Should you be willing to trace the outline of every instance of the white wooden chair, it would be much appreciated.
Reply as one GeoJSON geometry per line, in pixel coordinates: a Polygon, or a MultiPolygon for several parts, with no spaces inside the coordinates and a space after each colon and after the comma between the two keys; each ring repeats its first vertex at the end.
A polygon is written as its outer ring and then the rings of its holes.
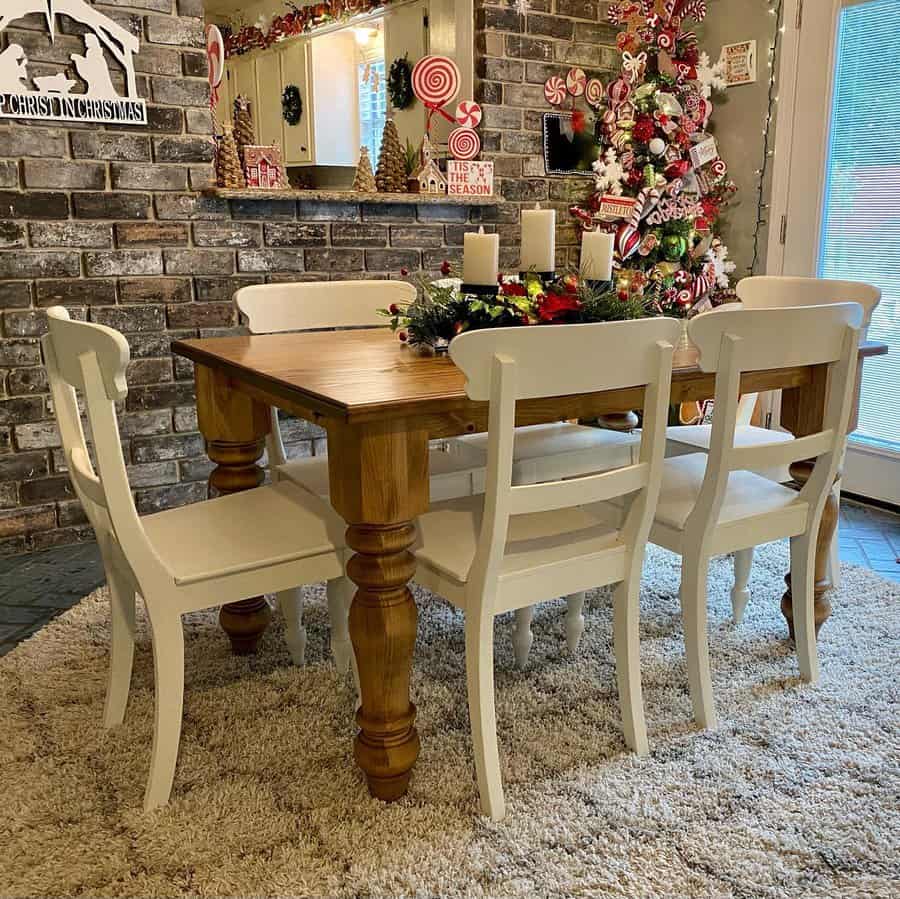
{"type": "MultiPolygon", "coordinates": [[[[689,325],[689,337],[700,350],[700,369],[717,374],[710,452],[667,458],[650,540],[682,556],[681,600],[690,688],[695,716],[700,726],[713,728],[716,722],[710,674],[707,632],[707,577],[709,557],[791,537],[791,572],[796,643],[801,675],[805,681],[816,681],[818,674],[814,620],[814,569],[816,540],[824,506],[840,464],[853,402],[858,346],[864,310],[856,302],[812,307],[729,312],[696,317],[689,325]],[[736,446],[735,433],[741,372],[820,364],[830,365],[823,431],[790,441],[736,446]],[[753,472],[763,468],[806,459],[816,459],[810,478],[799,493],[753,472]]],[[[613,522],[612,503],[590,510],[613,522]]]]}
{"type": "MultiPolygon", "coordinates": [[[[263,334],[352,327],[385,327],[385,318],[376,311],[396,303],[408,303],[416,298],[416,289],[406,281],[357,281],[290,283],[249,286],[236,292],[234,299],[252,334],[263,334]]],[[[465,446],[433,446],[430,455],[430,496],[435,501],[473,494],[476,482],[483,483],[484,454],[465,446]]],[[[268,463],[273,482],[287,480],[326,500],[329,496],[328,458],[322,456],[289,460],[282,439],[276,408],[270,409],[272,424],[267,440],[268,463]]],[[[344,673],[352,663],[353,653],[348,626],[349,608],[356,589],[348,578],[342,577],[328,582],[326,589],[331,623],[331,647],[336,667],[344,673]]],[[[302,666],[305,657],[306,633],[302,623],[302,593],[298,590],[279,594],[278,601],[286,622],[288,640],[295,663],[302,666]]]]}
{"type": "MultiPolygon", "coordinates": [[[[758,276],[742,279],[736,288],[743,309],[766,309],[850,302],[858,302],[864,309],[863,337],[881,297],[881,290],[866,283],[799,277],[758,276]]],[[[754,426],[751,422],[759,394],[747,394],[741,398],[735,432],[735,447],[749,447],[792,440],[793,436],[787,432],[754,426]]],[[[676,456],[709,450],[712,432],[711,425],[673,426],[667,429],[667,456],[676,456]]],[[[734,557],[734,583],[731,596],[734,621],[739,624],[750,597],[748,585],[751,573],[754,546],[736,553],[734,557]]],[[[788,483],[792,480],[786,464],[759,470],[755,472],[779,483],[788,483]]],[[[839,576],[838,540],[836,532],[831,549],[831,568],[832,582],[837,585],[839,576]]]]}
{"type": "Polygon", "coordinates": [[[498,821],[504,814],[495,720],[493,674],[493,617],[565,593],[573,593],[602,584],[618,584],[613,594],[614,636],[623,729],[628,746],[642,755],[648,751],[640,684],[638,627],[641,568],[661,474],[673,352],[680,333],[680,323],[666,318],[618,323],[490,330],[461,335],[450,344],[450,356],[466,375],[468,397],[489,403],[488,460],[485,496],[468,497],[437,504],[418,520],[417,580],[464,611],[468,699],[478,783],[483,811],[498,821]],[[515,401],[572,394],[645,385],[645,426],[638,462],[616,471],[514,487],[515,401]],[[622,526],[608,527],[581,507],[586,503],[627,495],[627,510],[622,526]]]}
{"type": "Polygon", "coordinates": [[[125,398],[129,347],[123,336],[111,328],[70,320],[65,308],[48,309],[49,333],[41,340],[59,429],[73,486],[95,531],[105,567],[111,599],[111,651],[104,725],[112,728],[124,719],[132,670],[136,593],[143,598],[151,624],[155,678],[154,738],[144,808],[166,804],[171,791],[180,740],[184,677],[182,614],[341,576],[344,560],[343,521],[324,503],[288,481],[139,518],[129,487],[114,405],[125,398]],[[83,395],[98,468],[92,466],[80,418],[76,390],[83,395]]]}

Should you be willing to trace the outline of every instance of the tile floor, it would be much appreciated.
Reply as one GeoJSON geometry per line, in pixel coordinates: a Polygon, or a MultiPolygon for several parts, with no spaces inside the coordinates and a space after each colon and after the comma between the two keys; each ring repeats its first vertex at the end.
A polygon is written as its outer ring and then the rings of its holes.
{"type": "MultiPolygon", "coordinates": [[[[54,617],[106,581],[96,544],[86,543],[73,546],[60,547],[29,555],[0,558],[0,656],[10,651],[15,645],[33,634],[54,617]]],[[[839,539],[841,560],[871,568],[888,578],[900,583],[900,515],[844,499],[842,503],[839,539]]]]}

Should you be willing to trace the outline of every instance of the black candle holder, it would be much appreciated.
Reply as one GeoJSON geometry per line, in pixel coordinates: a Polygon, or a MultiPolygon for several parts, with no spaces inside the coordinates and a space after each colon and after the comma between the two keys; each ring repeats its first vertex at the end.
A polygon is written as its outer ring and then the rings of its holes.
{"type": "Polygon", "coordinates": [[[460,292],[465,295],[472,295],[482,297],[496,296],[499,288],[496,283],[491,285],[481,284],[474,284],[462,283],[460,287],[460,292]]]}

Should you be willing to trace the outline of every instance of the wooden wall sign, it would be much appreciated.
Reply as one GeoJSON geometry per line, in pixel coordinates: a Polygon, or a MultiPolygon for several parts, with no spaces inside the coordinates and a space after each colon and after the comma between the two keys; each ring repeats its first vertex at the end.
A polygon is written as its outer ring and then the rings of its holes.
{"type": "Polygon", "coordinates": [[[489,196],[493,195],[494,171],[494,162],[476,161],[448,160],[447,169],[448,194],[462,196],[489,196]]]}
{"type": "Polygon", "coordinates": [[[70,54],[71,65],[54,74],[32,75],[27,54],[19,43],[10,43],[0,54],[0,118],[140,125],[147,125],[146,102],[137,95],[134,55],[139,51],[139,39],[84,0],[4,0],[0,6],[0,34],[15,21],[31,14],[39,14],[45,19],[52,43],[55,39],[58,16],[65,15],[88,29],[83,37],[84,52],[70,54]],[[125,77],[124,96],[116,89],[104,51],[108,52],[120,65],[125,77]]]}

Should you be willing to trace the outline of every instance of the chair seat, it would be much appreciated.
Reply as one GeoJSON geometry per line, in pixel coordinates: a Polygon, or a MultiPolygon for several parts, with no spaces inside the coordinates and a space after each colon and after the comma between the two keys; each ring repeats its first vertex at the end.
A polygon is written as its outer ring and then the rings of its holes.
{"type": "MultiPolygon", "coordinates": [[[[697,449],[708,450],[710,446],[712,429],[711,425],[671,426],[666,431],[668,456],[676,456],[695,453],[697,449]]],[[[768,443],[779,443],[788,442],[794,439],[789,433],[748,425],[738,425],[735,430],[734,447],[758,446],[768,443]]],[[[777,466],[772,468],[756,470],[756,474],[779,483],[785,483],[791,480],[787,466],[777,466]]]]}
{"type": "Polygon", "coordinates": [[[345,524],[329,505],[286,480],[275,484],[149,515],[141,519],[150,542],[179,585],[187,585],[217,577],[232,575],[336,552],[344,548],[345,524]]]}
{"type": "MultiPolygon", "coordinates": [[[[513,483],[526,484],[572,477],[632,465],[640,439],[639,435],[622,433],[605,429],[576,425],[563,422],[517,428],[515,433],[513,483]]],[[[488,434],[476,434],[458,438],[453,443],[478,450],[487,455],[488,434]]]]}
{"type": "MultiPolygon", "coordinates": [[[[431,499],[435,502],[471,494],[476,473],[482,472],[486,461],[485,455],[476,449],[455,444],[448,450],[432,448],[429,455],[430,487],[431,499]]],[[[279,476],[294,483],[316,496],[328,499],[330,492],[327,456],[293,459],[276,469],[279,476]]],[[[483,488],[483,475],[477,479],[483,488]]]]}
{"type": "MultiPolygon", "coordinates": [[[[618,533],[584,508],[573,508],[511,517],[501,578],[573,559],[612,548],[618,544],[618,533]]],[[[419,564],[428,566],[455,584],[462,586],[468,578],[481,528],[484,496],[472,496],[436,504],[417,520],[417,541],[413,549],[419,564]]]]}

